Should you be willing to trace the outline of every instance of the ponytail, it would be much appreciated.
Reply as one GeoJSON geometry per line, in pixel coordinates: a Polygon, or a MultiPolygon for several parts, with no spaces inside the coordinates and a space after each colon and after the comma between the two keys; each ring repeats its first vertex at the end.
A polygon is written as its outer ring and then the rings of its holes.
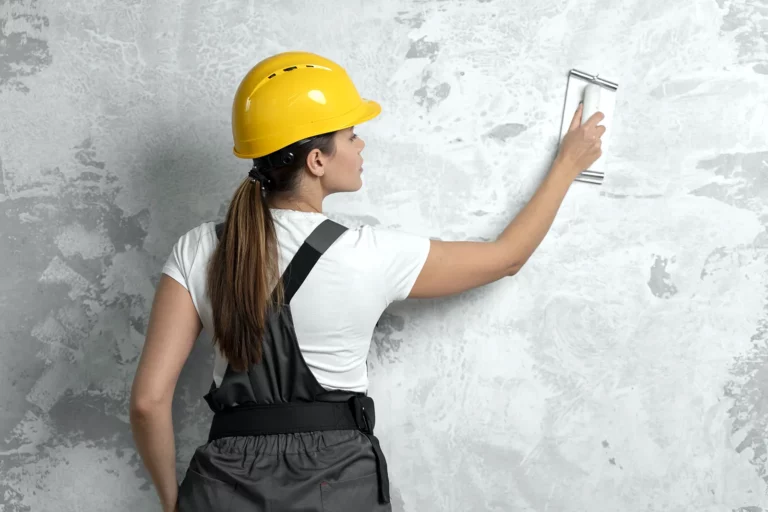
{"type": "MultiPolygon", "coordinates": [[[[207,290],[211,305],[214,326],[213,341],[234,371],[244,371],[251,366],[260,362],[262,357],[262,340],[270,311],[283,303],[283,292],[280,278],[277,239],[268,200],[275,194],[290,194],[298,188],[306,158],[312,150],[318,149],[325,154],[335,153],[334,132],[299,142],[279,151],[292,153],[290,164],[263,172],[267,177],[263,192],[261,182],[245,179],[237,189],[230,203],[219,242],[209,262],[207,278],[207,290]]],[[[254,160],[255,168],[263,163],[258,160],[254,160]]],[[[275,160],[268,156],[264,161],[275,160]]]]}
{"type": "Polygon", "coordinates": [[[278,277],[277,240],[271,213],[259,183],[253,183],[246,178],[236,191],[229,207],[220,241],[211,258],[207,284],[214,320],[213,339],[234,370],[243,371],[249,366],[260,362],[262,354],[261,338],[266,325],[268,309],[276,298],[281,301],[282,291],[278,277]]]}

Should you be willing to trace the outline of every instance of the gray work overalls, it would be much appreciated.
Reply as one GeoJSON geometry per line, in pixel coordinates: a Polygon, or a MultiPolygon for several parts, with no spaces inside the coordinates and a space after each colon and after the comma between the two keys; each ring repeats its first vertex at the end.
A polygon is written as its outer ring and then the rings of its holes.
{"type": "MultiPolygon", "coordinates": [[[[283,273],[284,307],[270,311],[263,340],[263,360],[245,372],[236,373],[228,366],[220,386],[213,384],[205,398],[214,413],[208,442],[195,451],[179,490],[179,512],[295,512],[346,512],[391,511],[386,463],[377,439],[373,434],[375,416],[373,400],[363,394],[326,390],[319,384],[304,360],[298,345],[289,303],[320,257],[347,229],[331,220],[325,220],[310,234],[283,273]]],[[[222,229],[221,223],[216,228],[219,237],[222,229]]],[[[318,303],[318,314],[322,314],[322,305],[318,303]]]]}

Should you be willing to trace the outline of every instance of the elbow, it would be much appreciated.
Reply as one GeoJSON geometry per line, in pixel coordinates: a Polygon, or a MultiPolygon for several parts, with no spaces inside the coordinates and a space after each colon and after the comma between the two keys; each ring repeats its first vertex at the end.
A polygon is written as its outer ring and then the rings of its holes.
{"type": "Polygon", "coordinates": [[[130,403],[129,414],[131,423],[142,422],[148,418],[156,415],[166,409],[170,409],[170,404],[164,400],[156,399],[151,397],[137,396],[132,396],[130,403]]]}
{"type": "Polygon", "coordinates": [[[507,273],[505,274],[509,277],[514,276],[521,270],[525,263],[525,261],[521,261],[523,262],[513,262],[507,269],[507,273]]]}
{"type": "Polygon", "coordinates": [[[153,409],[152,405],[149,401],[136,399],[132,398],[130,403],[129,412],[130,422],[133,424],[140,422],[148,416],[150,416],[153,409]]]}
{"type": "Polygon", "coordinates": [[[495,252],[494,262],[496,267],[494,270],[498,280],[499,279],[516,275],[522,268],[529,257],[521,247],[514,246],[510,247],[510,245],[500,238],[493,243],[495,252]]]}

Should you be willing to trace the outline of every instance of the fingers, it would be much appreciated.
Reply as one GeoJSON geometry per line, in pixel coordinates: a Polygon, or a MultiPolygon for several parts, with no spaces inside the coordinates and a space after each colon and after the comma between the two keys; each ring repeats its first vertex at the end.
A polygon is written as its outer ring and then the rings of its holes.
{"type": "MultiPolygon", "coordinates": [[[[585,123],[582,127],[586,139],[595,142],[598,147],[602,144],[602,136],[606,131],[606,127],[603,125],[592,126],[585,123]]],[[[590,117],[590,122],[592,119],[590,117]]]]}
{"type": "Polygon", "coordinates": [[[605,116],[603,113],[598,111],[589,118],[584,125],[585,126],[593,127],[599,125],[597,124],[605,118],[605,116]]]}
{"type": "Polygon", "coordinates": [[[569,132],[574,130],[578,128],[580,125],[580,121],[582,113],[583,108],[583,104],[581,103],[580,103],[578,108],[577,108],[569,128],[569,132]]]}

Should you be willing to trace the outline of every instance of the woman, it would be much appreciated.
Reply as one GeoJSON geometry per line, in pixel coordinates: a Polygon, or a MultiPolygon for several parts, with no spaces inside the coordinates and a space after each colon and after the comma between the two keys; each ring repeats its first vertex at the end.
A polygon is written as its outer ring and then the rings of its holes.
{"type": "Polygon", "coordinates": [[[223,224],[204,223],[179,238],[164,268],[153,305],[145,344],[131,392],[131,422],[138,450],[156,486],[164,510],[197,511],[269,510],[274,511],[391,511],[386,463],[373,430],[375,419],[373,400],[367,396],[366,358],[375,324],[389,303],[411,297],[438,297],[462,292],[517,273],[546,234],[573,179],[600,156],[601,113],[580,125],[581,107],[577,111],[552,168],[531,200],[494,242],[444,242],[368,226],[350,230],[326,218],[322,212],[323,199],[332,193],[357,191],[361,186],[363,141],[354,132],[354,126],[378,116],[380,105],[361,98],[344,69],[328,59],[310,53],[292,52],[269,57],[248,72],[235,95],[232,116],[235,156],[254,160],[248,176],[235,192],[223,224]],[[205,398],[215,414],[208,439],[194,454],[181,485],[177,486],[171,404],[177,377],[203,327],[212,334],[216,354],[211,389],[205,398]]]}

